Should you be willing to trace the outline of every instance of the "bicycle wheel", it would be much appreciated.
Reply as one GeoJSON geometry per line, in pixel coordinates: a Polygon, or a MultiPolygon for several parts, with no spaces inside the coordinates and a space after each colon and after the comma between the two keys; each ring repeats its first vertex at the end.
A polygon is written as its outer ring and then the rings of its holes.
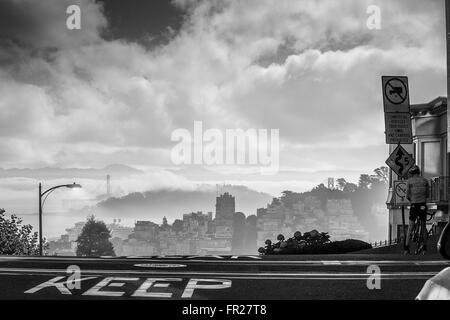
{"type": "Polygon", "coordinates": [[[419,231],[420,233],[419,226],[419,225],[416,220],[414,223],[414,225],[410,236],[412,241],[410,242],[417,243],[418,243],[419,239],[419,231]]]}
{"type": "Polygon", "coordinates": [[[419,224],[418,230],[419,230],[418,236],[417,247],[415,253],[417,255],[419,254],[423,251],[424,247],[424,232],[428,232],[426,230],[426,226],[423,225],[419,220],[418,224],[419,224]]]}

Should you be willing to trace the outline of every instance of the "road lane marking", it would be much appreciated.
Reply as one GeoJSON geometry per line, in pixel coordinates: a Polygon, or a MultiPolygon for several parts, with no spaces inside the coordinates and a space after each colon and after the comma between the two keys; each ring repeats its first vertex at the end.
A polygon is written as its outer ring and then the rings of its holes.
{"type": "Polygon", "coordinates": [[[134,264],[135,267],[150,268],[180,268],[187,267],[187,265],[181,264],[153,264],[145,263],[143,264],[134,264]]]}
{"type": "MultiPolygon", "coordinates": [[[[136,270],[84,270],[82,273],[92,275],[113,275],[117,274],[140,275],[144,276],[147,275],[174,275],[190,277],[195,276],[203,276],[226,277],[235,276],[264,278],[265,277],[284,277],[288,278],[295,277],[326,277],[343,278],[348,277],[367,278],[367,273],[359,273],[343,272],[339,273],[335,272],[331,273],[324,272],[320,273],[304,272],[293,272],[289,273],[277,272],[198,272],[194,271],[190,272],[164,271],[152,271],[152,272],[136,270]]],[[[47,269],[8,269],[0,268],[0,272],[15,272],[29,274],[50,274],[65,273],[66,270],[60,269],[49,270],[47,269]]],[[[436,275],[436,272],[387,272],[382,274],[382,277],[407,277],[426,276],[428,277],[436,275]]]]}
{"type": "Polygon", "coordinates": [[[320,262],[324,265],[339,265],[343,264],[339,261],[325,260],[320,262]]]}
{"type": "MultiPolygon", "coordinates": [[[[24,292],[24,293],[29,294],[35,293],[45,288],[52,287],[53,287],[57,288],[60,292],[62,294],[68,295],[72,294],[70,290],[65,286],[63,285],[67,282],[66,281],[62,282],[57,281],[67,278],[63,276],[59,276],[61,277],[56,277],[45,282],[24,292]]],[[[82,278],[75,280],[73,280],[79,282],[87,280],[95,279],[98,277],[84,277],[86,278],[82,278]]]]}
{"type": "MultiPolygon", "coordinates": [[[[115,297],[119,298],[125,296],[130,296],[126,289],[131,285],[139,286],[134,291],[131,297],[155,298],[172,298],[173,292],[153,292],[149,289],[153,287],[158,288],[168,288],[171,282],[181,283],[185,281],[181,278],[145,278],[143,283],[138,283],[143,279],[136,277],[119,277],[109,276],[104,278],[88,289],[81,294],[83,296],[90,296],[115,297]],[[108,288],[111,290],[102,290],[108,288]]],[[[231,288],[232,284],[232,280],[226,279],[196,278],[189,278],[181,295],[181,299],[188,299],[193,297],[195,291],[200,290],[214,290],[231,288]]],[[[64,276],[57,276],[23,292],[26,294],[33,294],[45,289],[52,288],[58,290],[61,295],[74,295],[73,289],[72,292],[68,286],[64,276]]]]}
{"type": "Polygon", "coordinates": [[[94,261],[101,263],[134,263],[142,262],[143,263],[175,263],[184,264],[188,263],[193,265],[202,263],[209,264],[215,264],[219,261],[222,264],[227,264],[274,265],[374,265],[372,264],[382,265],[450,265],[450,261],[442,260],[431,260],[427,261],[409,260],[332,260],[301,260],[295,261],[291,260],[287,261],[283,260],[240,260],[234,259],[230,260],[218,260],[182,259],[170,259],[166,257],[166,260],[162,259],[149,259],[145,258],[137,259],[111,259],[85,258],[79,259],[67,258],[59,259],[42,257],[42,259],[34,257],[32,259],[23,257],[0,257],[0,261],[4,260],[8,261],[13,260],[30,260],[30,262],[44,260],[61,263],[69,263],[69,261],[75,261],[78,263],[94,261]]]}

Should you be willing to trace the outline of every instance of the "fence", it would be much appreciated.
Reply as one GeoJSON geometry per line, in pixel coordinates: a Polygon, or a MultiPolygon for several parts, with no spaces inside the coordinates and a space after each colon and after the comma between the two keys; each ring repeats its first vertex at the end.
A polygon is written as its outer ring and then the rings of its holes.
{"type": "Polygon", "coordinates": [[[377,248],[390,246],[395,245],[401,243],[403,243],[403,238],[394,238],[396,239],[386,240],[377,242],[369,243],[371,244],[373,248],[377,248]]]}

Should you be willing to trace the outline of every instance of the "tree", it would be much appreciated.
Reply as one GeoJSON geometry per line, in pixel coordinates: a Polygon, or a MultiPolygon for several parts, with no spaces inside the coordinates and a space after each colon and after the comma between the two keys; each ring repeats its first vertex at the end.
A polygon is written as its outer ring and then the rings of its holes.
{"type": "Polygon", "coordinates": [[[87,221],[82,230],[81,233],[76,241],[78,243],[76,252],[77,256],[115,256],[113,245],[109,240],[111,237],[110,230],[108,229],[103,221],[96,221],[94,216],[90,216],[87,221]]]}
{"type": "Polygon", "coordinates": [[[358,186],[356,184],[352,183],[346,183],[346,185],[344,187],[343,192],[348,193],[353,193],[357,191],[358,186]]]}
{"type": "MultiPolygon", "coordinates": [[[[22,225],[22,220],[15,215],[11,215],[9,219],[5,218],[5,209],[0,209],[0,255],[39,255],[39,248],[38,233],[36,232],[32,233],[32,225],[22,225]]],[[[43,246],[44,252],[48,245],[44,240],[43,246]]]]}
{"type": "Polygon", "coordinates": [[[281,195],[280,199],[282,203],[286,208],[293,209],[293,204],[297,202],[299,199],[299,194],[287,190],[282,192],[282,197],[281,195]]]}
{"type": "Polygon", "coordinates": [[[358,185],[360,189],[369,189],[372,183],[372,179],[371,179],[370,175],[366,174],[361,174],[359,180],[359,185],[358,185]]]}
{"type": "Polygon", "coordinates": [[[380,182],[381,181],[385,183],[388,184],[389,178],[389,172],[387,167],[383,166],[382,167],[376,168],[374,171],[380,182]]]}
{"type": "Polygon", "coordinates": [[[344,178],[341,178],[337,179],[337,184],[339,188],[339,190],[342,190],[343,191],[347,183],[345,179],[344,178]]]}
{"type": "Polygon", "coordinates": [[[313,191],[328,190],[330,190],[322,183],[320,184],[314,188],[313,188],[312,192],[313,191]]]}

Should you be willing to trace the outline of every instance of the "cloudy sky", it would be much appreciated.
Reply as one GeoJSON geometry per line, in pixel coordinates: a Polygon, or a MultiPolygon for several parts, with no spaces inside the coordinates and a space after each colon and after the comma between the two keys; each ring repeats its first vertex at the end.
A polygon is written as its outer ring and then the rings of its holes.
{"type": "Polygon", "coordinates": [[[201,1],[191,0],[153,1],[87,0],[0,0],[0,168],[26,168],[57,167],[100,168],[115,162],[153,173],[152,186],[169,181],[174,184],[190,181],[233,182],[276,194],[288,188],[300,191],[323,181],[329,176],[343,176],[351,180],[384,164],[388,152],[385,143],[381,83],[381,75],[409,75],[411,103],[422,103],[446,95],[444,1],[400,0],[291,0],[201,1]],[[175,166],[171,160],[171,151],[175,144],[170,137],[176,128],[193,129],[194,121],[202,121],[204,129],[280,129],[280,172],[274,175],[262,176],[252,166],[175,166]],[[81,9],[81,30],[67,30],[66,7],[77,3],[81,9]],[[366,26],[368,5],[377,5],[381,10],[381,30],[371,30],[366,26]]]}

